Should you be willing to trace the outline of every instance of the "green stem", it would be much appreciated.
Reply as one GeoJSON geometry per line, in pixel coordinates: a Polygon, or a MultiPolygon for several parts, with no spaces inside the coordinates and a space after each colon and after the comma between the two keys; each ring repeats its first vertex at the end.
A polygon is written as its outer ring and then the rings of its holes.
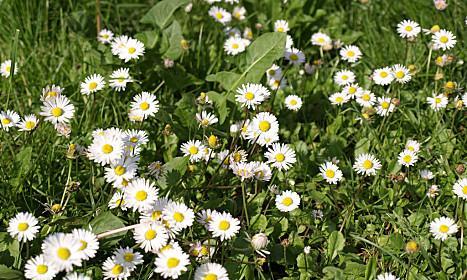
{"type": "Polygon", "coordinates": [[[247,226],[248,228],[250,224],[249,219],[247,208],[246,195],[245,187],[245,183],[242,181],[241,185],[242,187],[242,193],[243,207],[245,216],[246,218],[247,226]]]}

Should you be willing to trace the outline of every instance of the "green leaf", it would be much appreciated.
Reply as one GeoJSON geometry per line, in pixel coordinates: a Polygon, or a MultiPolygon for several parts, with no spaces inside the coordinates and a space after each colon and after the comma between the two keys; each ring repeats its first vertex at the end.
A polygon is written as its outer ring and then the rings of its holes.
{"type": "Polygon", "coordinates": [[[206,81],[214,82],[218,82],[224,89],[228,91],[232,90],[237,86],[235,85],[240,84],[244,82],[244,78],[239,74],[232,72],[226,71],[222,71],[215,74],[208,75],[206,78],[206,81]]]}
{"type": "Polygon", "coordinates": [[[377,260],[377,258],[375,257],[371,257],[368,262],[366,266],[365,273],[365,280],[371,280],[376,278],[377,260]]]}
{"type": "Polygon", "coordinates": [[[0,265],[0,279],[3,280],[17,280],[24,279],[22,272],[15,270],[11,269],[4,265],[0,265]]]}
{"type": "Polygon", "coordinates": [[[250,229],[254,231],[259,232],[259,231],[263,232],[265,231],[268,224],[268,221],[266,216],[261,214],[259,215],[257,215],[251,218],[250,225],[250,229]]]}
{"type": "Polygon", "coordinates": [[[330,235],[328,239],[327,251],[327,255],[329,259],[331,262],[344,247],[345,241],[345,239],[342,233],[338,231],[333,231],[330,235]]]}
{"type": "MultiPolygon", "coordinates": [[[[100,214],[90,222],[90,226],[92,230],[95,234],[99,234],[108,231],[124,227],[125,226],[122,220],[108,211],[100,214]]],[[[126,233],[126,231],[121,232],[105,238],[105,242],[110,246],[115,245],[126,233]]]]}
{"type": "Polygon", "coordinates": [[[181,55],[183,51],[181,44],[183,37],[181,29],[180,24],[175,20],[164,32],[168,38],[169,44],[169,46],[167,50],[164,55],[164,57],[174,60],[178,59],[181,55]]]}
{"type": "Polygon", "coordinates": [[[158,25],[162,29],[167,26],[170,22],[173,14],[177,9],[183,5],[188,3],[188,0],[165,0],[158,3],[151,8],[143,17],[140,21],[141,23],[154,24],[158,25]]]}
{"type": "Polygon", "coordinates": [[[222,124],[225,120],[229,112],[227,105],[227,96],[218,93],[213,91],[211,91],[207,93],[208,97],[213,101],[216,108],[219,114],[219,123],[222,124]]]}
{"type": "Polygon", "coordinates": [[[158,40],[158,32],[154,30],[150,30],[152,31],[146,31],[139,33],[135,35],[135,38],[139,40],[144,44],[145,48],[150,49],[154,48],[158,40]]]}

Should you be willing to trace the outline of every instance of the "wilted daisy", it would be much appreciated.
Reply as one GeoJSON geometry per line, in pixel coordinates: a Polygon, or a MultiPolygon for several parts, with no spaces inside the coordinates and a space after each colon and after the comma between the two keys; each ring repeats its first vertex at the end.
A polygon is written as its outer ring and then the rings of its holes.
{"type": "Polygon", "coordinates": [[[81,266],[82,259],[83,255],[80,251],[82,245],[80,241],[76,239],[74,235],[70,234],[60,233],[55,233],[50,235],[46,238],[42,244],[42,249],[44,254],[44,258],[55,268],[60,271],[66,270],[67,272],[73,270],[73,266],[81,266]]]}
{"type": "Polygon", "coordinates": [[[331,104],[336,105],[342,105],[346,103],[350,100],[350,96],[342,92],[338,92],[333,94],[327,98],[330,100],[331,104]]]}
{"type": "Polygon", "coordinates": [[[97,38],[100,43],[106,44],[111,43],[112,39],[113,39],[114,35],[112,31],[106,29],[102,29],[98,34],[97,38]]]}
{"type": "Polygon", "coordinates": [[[240,177],[241,181],[243,181],[251,178],[254,177],[255,173],[256,164],[253,162],[236,162],[229,165],[232,170],[232,171],[236,176],[240,177]]]}
{"type": "Polygon", "coordinates": [[[29,115],[26,115],[17,125],[20,131],[31,131],[35,129],[38,123],[38,121],[37,117],[33,114],[29,115]]]}
{"type": "Polygon", "coordinates": [[[268,150],[265,154],[265,156],[268,160],[267,162],[271,164],[274,167],[280,170],[287,170],[296,162],[295,151],[286,144],[274,143],[268,150]]]}
{"type": "Polygon", "coordinates": [[[207,127],[218,122],[218,118],[213,114],[205,111],[204,110],[200,113],[196,113],[196,120],[197,120],[199,124],[200,125],[198,126],[207,127]]]}
{"type": "Polygon", "coordinates": [[[329,183],[332,184],[336,184],[340,181],[341,181],[343,175],[342,172],[337,165],[331,162],[327,162],[323,164],[322,164],[319,169],[322,177],[329,183]]]}
{"type": "Polygon", "coordinates": [[[268,181],[271,179],[272,175],[272,171],[268,164],[267,164],[263,162],[253,162],[255,163],[254,174],[255,179],[262,181],[268,181]]]}
{"type": "Polygon", "coordinates": [[[237,89],[235,97],[236,101],[240,103],[242,107],[246,107],[250,109],[255,109],[257,105],[261,104],[265,99],[269,97],[270,93],[268,89],[260,84],[248,83],[243,85],[237,89]]]}
{"type": "Polygon", "coordinates": [[[231,14],[224,9],[216,6],[212,6],[209,11],[209,15],[215,19],[218,22],[224,25],[230,22],[232,17],[231,14]]]}
{"type": "Polygon", "coordinates": [[[303,52],[296,48],[293,48],[293,47],[285,51],[285,59],[290,63],[296,66],[302,64],[304,61],[305,63],[305,56],[303,52]]]}
{"type": "Polygon", "coordinates": [[[160,101],[156,100],[156,96],[148,92],[143,91],[141,94],[136,95],[133,99],[134,100],[131,104],[131,111],[135,112],[142,116],[144,120],[145,119],[154,116],[159,110],[159,102],[160,101]]]}
{"type": "Polygon", "coordinates": [[[364,176],[376,175],[376,171],[380,169],[381,168],[381,164],[379,160],[374,156],[371,154],[367,154],[366,153],[358,155],[353,166],[354,170],[359,174],[366,175],[364,176]]]}
{"type": "Polygon", "coordinates": [[[202,159],[203,156],[203,152],[206,147],[198,140],[191,140],[181,145],[181,151],[184,155],[185,156],[189,156],[191,162],[196,162],[202,159]]]}
{"type": "Polygon", "coordinates": [[[13,218],[9,221],[7,230],[11,237],[18,239],[20,241],[24,242],[33,240],[36,236],[37,232],[38,232],[40,227],[38,224],[38,220],[30,213],[24,212],[19,213],[13,218]]]}
{"type": "Polygon", "coordinates": [[[242,6],[238,6],[233,9],[232,16],[238,20],[240,20],[240,21],[245,19],[246,12],[247,12],[245,8],[242,6]]]}
{"type": "Polygon", "coordinates": [[[381,116],[386,116],[388,115],[395,110],[395,105],[391,102],[391,98],[387,97],[377,97],[378,105],[376,109],[377,110],[376,113],[381,116]]]}
{"type": "Polygon", "coordinates": [[[274,31],[276,32],[280,32],[287,33],[289,30],[288,22],[285,20],[276,20],[274,23],[274,31]]]}
{"type": "Polygon", "coordinates": [[[155,265],[156,267],[154,271],[162,275],[162,277],[167,278],[177,279],[181,274],[187,271],[187,267],[190,263],[189,256],[180,249],[169,249],[165,250],[158,255],[155,261],[155,265]]]}
{"type": "Polygon", "coordinates": [[[95,257],[96,253],[99,248],[99,243],[95,234],[94,234],[90,231],[83,229],[74,229],[71,234],[72,234],[74,238],[78,240],[81,244],[79,251],[82,255],[82,259],[84,260],[88,260],[95,257]]]}
{"type": "Polygon", "coordinates": [[[207,263],[200,265],[196,270],[194,276],[194,280],[229,280],[228,274],[226,269],[221,265],[216,263],[207,263]]]}
{"type": "Polygon", "coordinates": [[[357,96],[356,100],[358,104],[366,108],[371,107],[376,103],[376,98],[374,94],[368,90],[363,90],[363,91],[357,94],[357,96]]]}
{"type": "Polygon", "coordinates": [[[105,85],[104,77],[102,75],[98,74],[93,74],[93,75],[86,77],[84,82],[81,83],[81,93],[85,95],[89,95],[90,93],[94,93],[103,89],[105,85]]]}
{"type": "Polygon", "coordinates": [[[425,180],[430,180],[434,178],[434,177],[433,173],[429,170],[425,169],[421,170],[420,171],[420,177],[425,180]]]}
{"type": "Polygon", "coordinates": [[[467,178],[463,178],[456,181],[456,182],[453,186],[453,192],[460,198],[467,200],[467,178]]]}
{"type": "Polygon", "coordinates": [[[444,50],[448,50],[454,47],[457,41],[456,40],[456,36],[453,35],[453,33],[444,29],[441,29],[441,30],[437,32],[432,35],[432,41],[435,48],[444,50]]]}
{"type": "Polygon", "coordinates": [[[215,211],[211,216],[211,220],[209,221],[208,228],[211,233],[213,237],[220,237],[221,241],[228,240],[235,236],[239,232],[240,228],[240,221],[237,219],[232,217],[231,213],[224,212],[220,213],[215,211]]]}
{"type": "Polygon", "coordinates": [[[385,273],[378,275],[376,280],[399,280],[399,278],[398,278],[392,274],[390,273],[385,273]]]}
{"type": "Polygon", "coordinates": [[[411,80],[411,75],[409,69],[404,66],[400,64],[397,64],[392,67],[392,73],[396,82],[398,82],[402,84],[406,83],[411,80]]]}
{"type": "Polygon", "coordinates": [[[137,252],[133,250],[135,249],[128,247],[120,247],[114,252],[113,256],[116,262],[116,263],[120,264],[131,271],[135,269],[137,265],[141,264],[144,262],[142,253],[137,252]]]}
{"type": "Polygon", "coordinates": [[[375,83],[375,84],[382,85],[388,85],[394,80],[394,76],[392,74],[392,69],[389,67],[384,67],[374,70],[374,71],[372,75],[372,78],[375,83]]]}
{"type": "Polygon", "coordinates": [[[404,20],[398,24],[397,27],[397,31],[402,38],[412,39],[416,37],[421,31],[419,24],[411,20],[404,20]]]}
{"type": "Polygon", "coordinates": [[[110,87],[116,90],[117,91],[124,91],[126,88],[127,83],[132,82],[133,80],[130,75],[129,73],[129,69],[127,68],[120,68],[120,69],[113,71],[110,77],[109,83],[110,87]]]}
{"type": "Polygon", "coordinates": [[[134,238],[135,240],[145,252],[156,252],[166,245],[169,237],[166,228],[159,222],[154,222],[150,223],[144,223],[137,227],[134,231],[134,238]]]}
{"type": "Polygon", "coordinates": [[[340,70],[342,71],[338,71],[334,76],[334,82],[340,86],[343,86],[354,83],[355,81],[355,75],[352,71],[346,70],[340,70]]]}
{"type": "Polygon", "coordinates": [[[27,279],[40,280],[51,280],[55,277],[58,272],[49,262],[45,260],[43,255],[39,255],[30,259],[26,262],[25,269],[25,276],[27,279]]]}
{"type": "Polygon", "coordinates": [[[313,45],[322,46],[320,47],[326,46],[332,44],[332,42],[331,38],[327,35],[323,33],[318,32],[318,33],[313,34],[311,38],[311,41],[313,45]]]}
{"type": "Polygon", "coordinates": [[[108,134],[106,135],[99,136],[94,137],[93,141],[88,149],[88,155],[89,159],[93,160],[97,163],[104,165],[108,164],[115,161],[119,160],[123,154],[124,143],[119,135],[108,134]]]}
{"type": "Polygon", "coordinates": [[[125,189],[125,200],[129,208],[133,208],[133,211],[143,211],[150,208],[152,204],[156,201],[158,193],[157,189],[152,182],[143,178],[138,178],[131,181],[125,189]]]}
{"type": "Polygon", "coordinates": [[[417,154],[413,151],[409,150],[405,150],[401,152],[398,157],[398,163],[402,165],[407,167],[412,166],[417,162],[418,158],[417,154]]]}
{"type": "Polygon", "coordinates": [[[10,128],[15,127],[20,120],[20,116],[15,112],[10,110],[5,111],[7,112],[2,111],[1,113],[0,111],[0,118],[1,126],[5,131],[9,131],[10,128]]]}
{"type": "Polygon", "coordinates": [[[171,229],[176,232],[191,226],[194,220],[194,213],[192,209],[188,208],[185,204],[176,202],[170,202],[165,207],[162,212],[162,219],[168,223],[171,229]]]}
{"type": "Polygon", "coordinates": [[[229,55],[233,55],[234,56],[245,51],[245,50],[248,45],[249,41],[238,36],[232,36],[227,39],[224,44],[224,48],[225,52],[229,55]],[[248,41],[248,43],[245,42],[248,41]]]}
{"type": "Polygon", "coordinates": [[[289,212],[294,210],[298,208],[301,200],[299,195],[295,192],[288,190],[287,191],[283,191],[280,195],[277,195],[275,199],[276,207],[282,212],[289,212]]]}
{"type": "Polygon", "coordinates": [[[127,279],[130,275],[130,270],[122,265],[123,264],[117,263],[117,262],[114,257],[108,257],[104,263],[103,264],[102,270],[104,277],[104,279],[110,279],[114,280],[127,279]]]}
{"type": "Polygon", "coordinates": [[[408,140],[405,146],[405,149],[412,151],[416,153],[419,152],[420,148],[420,143],[418,141],[414,140],[408,140]]]}
{"type": "Polygon", "coordinates": [[[436,219],[430,223],[430,231],[433,235],[436,240],[438,240],[445,241],[449,236],[454,234],[458,232],[458,227],[456,223],[453,219],[446,217],[441,217],[436,219]]]}
{"type": "MultiPolygon", "coordinates": [[[[11,72],[12,64],[11,60],[7,60],[2,63],[1,62],[0,69],[0,73],[3,77],[7,78],[10,76],[11,72]]],[[[17,63],[15,63],[14,75],[15,74],[17,74],[19,68],[17,63]]]]}
{"type": "Polygon", "coordinates": [[[362,54],[360,50],[357,46],[352,45],[348,45],[348,46],[343,47],[339,52],[342,59],[349,62],[354,63],[358,61],[361,58],[362,54]]]}
{"type": "Polygon", "coordinates": [[[132,38],[128,38],[123,47],[119,48],[119,50],[118,54],[119,58],[125,62],[127,62],[131,60],[135,60],[139,59],[139,57],[143,55],[145,51],[145,47],[143,43],[140,41],[136,39],[132,38]]]}
{"type": "Polygon", "coordinates": [[[428,190],[426,194],[429,198],[436,198],[434,197],[438,196],[439,192],[439,186],[437,185],[431,185],[428,190]]]}
{"type": "Polygon", "coordinates": [[[298,111],[302,106],[302,99],[296,95],[290,95],[286,97],[284,102],[285,102],[286,107],[290,110],[294,111],[298,111]]]}
{"type": "Polygon", "coordinates": [[[427,102],[429,103],[431,108],[435,111],[438,111],[446,107],[448,103],[448,99],[446,95],[442,94],[437,95],[433,94],[433,97],[429,97],[427,98],[427,102]]]}
{"type": "Polygon", "coordinates": [[[53,85],[48,85],[42,89],[41,101],[43,102],[47,100],[55,98],[61,95],[64,89],[59,86],[53,85]]]}
{"type": "Polygon", "coordinates": [[[54,124],[61,123],[69,123],[70,119],[73,118],[74,113],[75,109],[74,105],[70,103],[70,100],[65,96],[61,95],[57,97],[49,100],[44,101],[43,106],[41,106],[41,110],[40,115],[45,116],[45,121],[48,121],[54,124]]]}

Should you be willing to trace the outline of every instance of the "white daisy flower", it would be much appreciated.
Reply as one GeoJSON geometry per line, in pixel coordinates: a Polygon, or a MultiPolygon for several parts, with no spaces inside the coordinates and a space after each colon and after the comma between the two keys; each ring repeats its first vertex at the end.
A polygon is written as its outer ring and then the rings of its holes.
{"type": "Polygon", "coordinates": [[[336,184],[340,181],[341,181],[343,176],[342,172],[337,165],[331,162],[326,162],[321,165],[319,169],[322,177],[329,183],[332,184],[336,184]]]}
{"type": "Polygon", "coordinates": [[[266,99],[271,95],[268,89],[260,84],[248,83],[243,85],[237,89],[235,97],[236,101],[240,103],[242,107],[246,107],[253,110],[266,99]]]}
{"type": "Polygon", "coordinates": [[[289,27],[288,22],[285,20],[276,20],[274,23],[274,31],[277,32],[281,32],[286,33],[290,30],[289,27]]]}
{"type": "Polygon", "coordinates": [[[289,50],[293,47],[294,43],[293,39],[291,35],[287,35],[286,37],[286,41],[285,50],[289,50]]]}
{"type": "Polygon", "coordinates": [[[296,95],[290,95],[286,97],[284,102],[288,110],[297,111],[301,108],[303,103],[301,98],[296,95]]]}
{"type": "Polygon", "coordinates": [[[39,121],[35,115],[33,114],[29,115],[26,115],[17,125],[20,131],[31,131],[35,129],[39,121]]]}
{"type": "Polygon", "coordinates": [[[53,85],[48,85],[42,89],[41,101],[43,102],[50,99],[56,98],[61,95],[64,89],[59,86],[53,85]]]}
{"type": "Polygon", "coordinates": [[[218,22],[224,25],[230,22],[232,17],[231,14],[224,9],[216,6],[212,6],[209,11],[208,14],[212,17],[218,22]]]}
{"type": "Polygon", "coordinates": [[[105,87],[105,81],[103,76],[99,74],[93,74],[93,75],[86,77],[84,82],[82,82],[80,86],[81,88],[81,93],[85,95],[90,95],[88,94],[94,93],[101,90],[105,87]]]}
{"type": "Polygon", "coordinates": [[[411,80],[411,76],[410,72],[408,68],[400,64],[397,64],[392,67],[392,74],[394,77],[395,81],[402,84],[406,83],[411,80]]]}
{"type": "Polygon", "coordinates": [[[375,175],[377,170],[381,169],[381,164],[379,160],[374,156],[371,154],[367,154],[366,153],[358,155],[353,166],[354,170],[359,174],[366,176],[375,175]]]}
{"type": "Polygon", "coordinates": [[[226,269],[221,265],[216,263],[206,263],[201,265],[196,269],[194,277],[194,280],[229,280],[228,274],[226,269]]]}
{"type": "Polygon", "coordinates": [[[284,89],[287,85],[287,79],[283,77],[273,77],[269,79],[268,82],[269,87],[273,90],[284,89]]]}
{"type": "Polygon", "coordinates": [[[69,123],[70,119],[72,119],[75,111],[74,105],[70,103],[69,99],[65,96],[61,95],[56,98],[49,100],[44,101],[43,106],[41,106],[41,110],[40,115],[44,116],[46,121],[48,121],[54,124],[63,123],[69,123]]]}
{"type": "MultiPolygon", "coordinates": [[[[12,61],[11,60],[7,60],[2,63],[1,62],[0,68],[0,72],[1,76],[5,77],[6,78],[10,77],[12,65],[12,61]]],[[[19,67],[17,63],[15,63],[14,72],[15,76],[17,74],[19,67]]]]}
{"type": "Polygon", "coordinates": [[[435,198],[439,193],[439,187],[436,185],[431,185],[428,190],[426,194],[429,198],[435,198]]]}
{"type": "Polygon", "coordinates": [[[343,86],[354,83],[355,81],[355,75],[352,71],[346,70],[340,70],[342,71],[338,71],[334,76],[334,82],[340,86],[343,86]]]}
{"type": "Polygon", "coordinates": [[[39,230],[40,226],[38,225],[38,221],[31,213],[25,212],[20,212],[15,217],[10,220],[8,226],[7,230],[11,237],[15,238],[22,242],[31,241],[35,238],[39,230]]]}
{"type": "Polygon", "coordinates": [[[247,11],[246,10],[243,6],[238,6],[234,8],[232,14],[234,18],[241,21],[245,19],[246,18],[245,16],[247,11]]]}
{"type": "Polygon", "coordinates": [[[412,39],[416,37],[421,32],[421,28],[418,23],[415,22],[411,20],[404,20],[398,24],[397,27],[397,31],[402,38],[412,39]]]}
{"type": "Polygon", "coordinates": [[[234,56],[241,53],[245,51],[248,44],[244,44],[246,43],[245,39],[244,39],[239,36],[231,36],[225,41],[224,45],[224,49],[227,54],[230,55],[234,56]]]}
{"type": "Polygon", "coordinates": [[[128,269],[129,271],[133,271],[136,267],[138,265],[143,263],[144,262],[142,253],[137,252],[133,250],[135,249],[128,247],[121,247],[114,251],[114,252],[113,256],[116,262],[117,263],[128,269]]]}
{"type": "Polygon", "coordinates": [[[448,99],[446,95],[442,94],[437,95],[433,94],[433,97],[429,97],[427,98],[427,102],[429,103],[431,108],[435,111],[439,111],[441,109],[447,108],[446,107],[448,103],[448,99]]]}
{"type": "Polygon", "coordinates": [[[169,237],[166,228],[159,222],[155,222],[151,223],[146,223],[142,224],[136,228],[135,227],[134,234],[134,239],[145,252],[151,252],[155,253],[167,244],[169,237]]]}
{"type": "Polygon", "coordinates": [[[134,146],[145,145],[148,141],[148,136],[146,132],[142,130],[129,129],[124,132],[123,140],[127,146],[128,145],[134,146]]]}
{"type": "Polygon", "coordinates": [[[467,200],[467,178],[464,178],[457,180],[455,184],[453,186],[453,192],[460,198],[467,200]]]}
{"type": "Polygon", "coordinates": [[[294,150],[290,148],[287,144],[274,143],[268,150],[265,154],[265,157],[269,160],[266,162],[270,163],[274,167],[280,170],[287,170],[296,162],[296,158],[294,150]]]}
{"type": "Polygon", "coordinates": [[[348,95],[350,99],[354,99],[355,98],[364,91],[363,90],[358,84],[349,84],[344,87],[341,92],[348,95]]]}
{"type": "Polygon", "coordinates": [[[127,43],[130,38],[129,37],[125,35],[123,35],[115,37],[111,43],[111,50],[112,54],[118,56],[121,51],[125,48],[126,48],[127,43]]]}
{"type": "Polygon", "coordinates": [[[209,229],[209,223],[212,219],[212,214],[217,213],[217,211],[215,210],[207,209],[203,209],[199,212],[198,212],[196,216],[197,216],[196,221],[202,225],[207,229],[209,229]]]}
{"type": "Polygon", "coordinates": [[[145,47],[143,43],[140,41],[136,39],[130,38],[128,38],[123,47],[119,48],[118,56],[122,61],[123,59],[125,63],[131,60],[135,60],[139,59],[139,57],[143,55],[145,51],[145,47]]]}
{"type": "Polygon", "coordinates": [[[51,266],[49,262],[45,260],[43,255],[39,255],[30,259],[27,261],[24,269],[25,271],[25,276],[27,279],[40,280],[51,280],[55,277],[58,272],[53,266],[51,266]]]}
{"type": "Polygon", "coordinates": [[[132,82],[133,82],[133,80],[129,73],[129,69],[127,68],[121,68],[114,71],[113,71],[110,77],[109,82],[110,87],[114,89],[119,92],[120,91],[124,91],[126,88],[127,83],[132,82]]]}
{"type": "Polygon", "coordinates": [[[5,111],[7,112],[2,111],[1,113],[0,111],[0,120],[2,129],[6,130],[4,131],[9,131],[9,129],[14,127],[17,126],[18,122],[20,121],[20,117],[16,112],[9,110],[5,111]]]}
{"type": "Polygon", "coordinates": [[[71,234],[60,233],[56,233],[50,235],[43,241],[42,246],[44,257],[51,265],[59,271],[63,271],[64,270],[68,272],[73,270],[73,266],[81,266],[83,255],[80,251],[82,245],[80,241],[71,234]]]}
{"type": "Polygon", "coordinates": [[[303,52],[296,48],[292,48],[286,50],[285,53],[285,59],[295,66],[301,65],[301,64],[305,62],[305,56],[303,52]]]}
{"type": "Polygon", "coordinates": [[[300,204],[301,200],[299,195],[295,192],[288,190],[287,191],[283,191],[280,195],[277,195],[275,199],[276,207],[282,212],[289,212],[294,210],[298,208],[300,204]]]}
{"type": "Polygon", "coordinates": [[[97,163],[101,164],[103,166],[119,160],[122,157],[123,153],[124,144],[122,139],[118,136],[109,134],[109,135],[98,136],[94,137],[93,141],[90,146],[88,150],[88,155],[89,159],[93,160],[97,163]]]}
{"type": "Polygon", "coordinates": [[[457,233],[458,229],[458,227],[456,223],[453,219],[446,217],[441,217],[436,219],[430,223],[430,231],[433,235],[435,239],[435,240],[439,240],[444,241],[451,235],[457,233]]]}
{"type": "Polygon", "coordinates": [[[255,162],[255,163],[254,173],[255,179],[262,181],[270,181],[270,180],[272,176],[272,171],[268,164],[267,164],[263,162],[255,162]]]}
{"type": "Polygon", "coordinates": [[[98,34],[97,38],[100,43],[105,44],[109,44],[112,42],[114,35],[112,31],[106,29],[102,29],[98,34]]]}
{"type": "Polygon", "coordinates": [[[209,230],[212,234],[213,237],[220,237],[221,241],[228,240],[235,236],[239,232],[240,228],[240,221],[237,219],[232,217],[230,213],[224,212],[220,213],[216,212],[211,214],[211,220],[209,223],[209,230]]]}
{"type": "Polygon", "coordinates": [[[105,279],[119,280],[126,279],[130,276],[130,272],[128,268],[126,268],[121,264],[117,263],[117,262],[114,257],[110,257],[106,259],[107,260],[103,263],[102,270],[105,279]]]}
{"type": "Polygon", "coordinates": [[[234,163],[229,166],[232,170],[232,171],[236,176],[240,177],[241,181],[243,181],[254,177],[256,164],[253,162],[241,162],[237,163],[234,163]]]}
{"type": "Polygon", "coordinates": [[[66,274],[63,280],[92,280],[91,277],[84,274],[79,273],[75,272],[71,272],[67,274],[66,274]]]}
{"type": "Polygon", "coordinates": [[[425,169],[421,170],[420,171],[420,177],[425,180],[430,180],[434,178],[434,174],[429,170],[425,169]]]}
{"type": "Polygon", "coordinates": [[[188,208],[185,204],[176,202],[170,202],[165,207],[162,212],[162,219],[167,222],[170,227],[172,231],[177,232],[184,229],[189,227],[193,224],[194,218],[194,213],[192,209],[188,208]]]}
{"type": "Polygon", "coordinates": [[[384,273],[379,275],[378,275],[376,280],[398,280],[400,279],[390,273],[384,273]]]}
{"type": "Polygon", "coordinates": [[[405,149],[412,151],[416,153],[418,153],[420,149],[420,143],[418,141],[414,140],[408,140],[405,146],[405,149]]]}
{"type": "Polygon", "coordinates": [[[382,85],[389,85],[394,79],[394,75],[392,75],[392,69],[389,67],[382,67],[384,68],[375,69],[372,75],[372,78],[375,83],[375,84],[382,85]]]}
{"type": "Polygon", "coordinates": [[[200,161],[203,157],[204,154],[203,154],[206,147],[198,140],[191,140],[181,145],[181,151],[184,155],[185,156],[189,156],[191,162],[196,162],[200,161]]]}
{"type": "Polygon", "coordinates": [[[204,109],[201,113],[196,113],[196,119],[198,122],[200,127],[207,127],[214,124],[218,122],[218,118],[213,114],[205,111],[204,109]]]}
{"type": "Polygon", "coordinates": [[[136,176],[136,174],[138,167],[137,162],[137,158],[129,157],[123,158],[123,157],[118,160],[110,163],[110,166],[105,168],[105,178],[108,183],[113,183],[117,186],[121,185],[123,181],[129,181],[136,176]]]}
{"type": "Polygon", "coordinates": [[[276,117],[272,114],[268,112],[260,112],[253,118],[247,129],[247,133],[246,138],[249,139],[254,140],[258,137],[264,136],[264,134],[270,133],[277,134],[279,130],[279,125],[276,117]]]}
{"type": "Polygon", "coordinates": [[[340,49],[339,53],[342,59],[351,63],[355,63],[356,62],[361,58],[362,54],[360,50],[357,46],[352,45],[348,45],[340,49]]]}
{"type": "Polygon", "coordinates": [[[127,210],[128,206],[124,198],[124,193],[117,191],[112,197],[108,204],[109,209],[121,208],[124,212],[125,211],[127,210]]]}
{"type": "Polygon", "coordinates": [[[311,41],[313,45],[322,46],[320,47],[326,46],[332,44],[332,42],[331,38],[327,35],[323,33],[318,32],[318,33],[313,34],[311,38],[311,41]]]}
{"type": "Polygon", "coordinates": [[[364,90],[358,94],[357,95],[356,102],[363,107],[368,108],[373,106],[376,102],[376,97],[373,93],[368,90],[364,90]]]}
{"type": "Polygon", "coordinates": [[[152,204],[156,201],[158,194],[158,189],[154,185],[154,183],[147,180],[143,178],[138,178],[131,181],[125,189],[125,200],[128,207],[133,208],[133,211],[137,211],[141,212],[147,209],[150,209],[152,204]]]}
{"type": "Polygon", "coordinates": [[[187,267],[190,263],[189,256],[181,250],[177,249],[164,250],[164,251],[158,255],[155,261],[155,272],[161,274],[162,277],[176,279],[187,270],[187,267]]]}
{"type": "Polygon", "coordinates": [[[73,235],[75,239],[79,240],[81,243],[79,250],[82,255],[82,259],[84,260],[88,260],[94,258],[99,248],[99,243],[97,239],[97,236],[90,231],[83,229],[74,229],[71,234],[73,235]]]}
{"type": "Polygon", "coordinates": [[[280,79],[282,76],[282,70],[278,65],[274,64],[266,71],[266,72],[268,80],[273,78],[276,79],[280,79]]]}
{"type": "Polygon", "coordinates": [[[333,94],[327,98],[330,100],[331,104],[340,106],[346,103],[350,100],[350,96],[342,92],[338,92],[333,94]]]}
{"type": "Polygon", "coordinates": [[[407,167],[412,166],[418,161],[418,157],[416,153],[413,151],[409,150],[405,150],[401,152],[398,157],[398,163],[402,165],[407,167]]]}
{"type": "Polygon", "coordinates": [[[131,102],[131,110],[139,115],[140,115],[145,119],[154,116],[159,110],[159,102],[160,101],[156,100],[156,96],[148,92],[141,92],[143,93],[137,95],[133,98],[134,102],[131,102]]]}
{"type": "Polygon", "coordinates": [[[432,35],[432,41],[435,48],[444,50],[448,50],[454,47],[457,41],[456,40],[456,36],[453,35],[453,33],[444,29],[442,29],[432,35]]]}
{"type": "Polygon", "coordinates": [[[393,112],[394,111],[396,107],[395,106],[391,101],[391,98],[387,97],[379,97],[377,98],[378,102],[378,105],[376,109],[376,113],[381,116],[386,116],[393,112]]]}
{"type": "Polygon", "coordinates": [[[157,221],[162,221],[163,211],[166,208],[169,203],[173,202],[167,198],[158,198],[151,206],[151,208],[143,210],[140,217],[140,222],[143,223],[151,223],[157,221]]]}

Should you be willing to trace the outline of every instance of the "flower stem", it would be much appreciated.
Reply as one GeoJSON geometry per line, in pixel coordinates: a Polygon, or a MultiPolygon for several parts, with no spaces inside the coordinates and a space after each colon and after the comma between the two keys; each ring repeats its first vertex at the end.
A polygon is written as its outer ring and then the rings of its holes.
{"type": "Polygon", "coordinates": [[[250,224],[249,219],[247,208],[246,195],[245,187],[245,183],[243,182],[241,183],[242,189],[242,196],[244,212],[246,218],[247,226],[248,228],[250,224]]]}

